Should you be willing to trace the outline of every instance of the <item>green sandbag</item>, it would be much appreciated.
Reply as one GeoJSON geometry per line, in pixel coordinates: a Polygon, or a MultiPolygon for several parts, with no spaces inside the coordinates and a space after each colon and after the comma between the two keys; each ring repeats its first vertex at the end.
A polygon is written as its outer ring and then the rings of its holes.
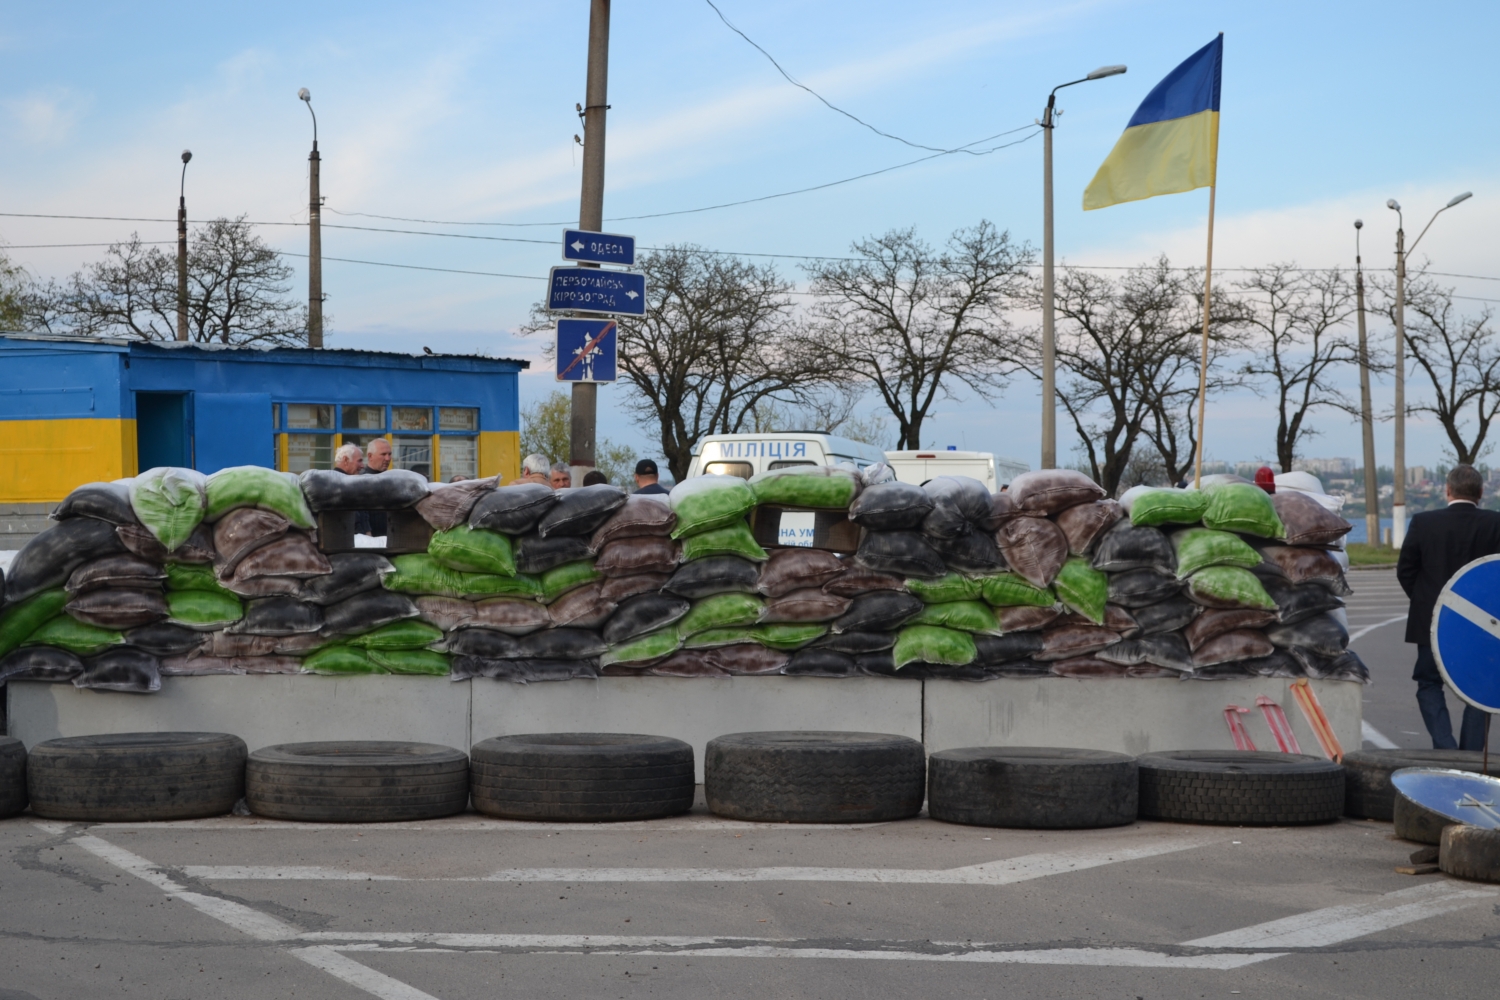
{"type": "Polygon", "coordinates": [[[168,591],[166,595],[170,622],[199,630],[218,630],[239,621],[244,615],[243,604],[237,596],[222,591],[192,590],[168,591]]]}
{"type": "Polygon", "coordinates": [[[148,470],[135,478],[129,487],[131,507],[138,519],[169,552],[181,547],[204,517],[206,500],[204,476],[194,470],[164,467],[148,470]]]}
{"type": "Polygon", "coordinates": [[[733,476],[707,475],[685,480],[672,488],[669,498],[670,504],[678,519],[670,537],[680,539],[739,522],[756,504],[755,494],[746,481],[733,476]]]}
{"type": "Polygon", "coordinates": [[[1162,488],[1144,490],[1131,499],[1130,517],[1132,525],[1195,524],[1203,519],[1208,500],[1204,494],[1195,490],[1162,488]]]}
{"type": "Polygon", "coordinates": [[[408,619],[390,623],[359,635],[349,637],[342,640],[349,645],[370,650],[418,650],[442,639],[444,634],[439,628],[417,619],[408,619]]]}
{"type": "Polygon", "coordinates": [[[712,596],[695,602],[687,615],[677,622],[676,628],[685,637],[708,630],[750,625],[758,622],[765,606],[762,598],[750,594],[731,592],[712,596]]]}
{"type": "Polygon", "coordinates": [[[922,662],[957,666],[962,666],[973,662],[977,655],[976,645],[972,636],[967,632],[929,625],[908,625],[899,632],[893,651],[894,663],[897,669],[909,663],[922,662]]]}
{"type": "Polygon", "coordinates": [[[112,646],[123,644],[126,640],[120,632],[101,628],[74,619],[66,615],[59,615],[46,622],[27,637],[23,645],[32,646],[48,646],[64,649],[79,656],[90,656],[112,646]]]}
{"type": "Polygon", "coordinates": [[[1277,513],[1269,495],[1259,487],[1249,483],[1227,483],[1214,486],[1206,491],[1207,507],[1202,517],[1203,524],[1209,528],[1248,534],[1266,538],[1281,538],[1285,536],[1285,528],[1277,513]]]}
{"type": "Polygon", "coordinates": [[[1171,540],[1176,550],[1178,579],[1185,579],[1201,569],[1216,565],[1238,566],[1249,570],[1260,564],[1262,556],[1235,534],[1207,528],[1191,528],[1173,533],[1171,540]]]}
{"type": "Polygon", "coordinates": [[[403,593],[436,595],[460,598],[501,596],[539,598],[543,592],[539,581],[533,577],[521,575],[509,577],[492,574],[468,573],[446,568],[426,553],[411,553],[391,557],[396,570],[381,579],[385,589],[403,593]]]}
{"type": "Polygon", "coordinates": [[[1103,624],[1108,590],[1108,578],[1106,574],[1093,568],[1088,559],[1073,556],[1065,562],[1053,584],[1059,599],[1070,608],[1088,618],[1096,624],[1103,624]]]}
{"type": "Polygon", "coordinates": [[[905,583],[906,590],[930,604],[957,601],[973,601],[981,596],[985,581],[981,578],[969,578],[954,572],[950,572],[936,579],[909,578],[905,583]]]}
{"type": "Polygon", "coordinates": [[[264,509],[280,515],[299,528],[310,529],[316,527],[315,518],[303,495],[298,475],[257,466],[239,466],[220,470],[207,478],[205,520],[213,522],[235,509],[249,507],[264,509]]]}
{"type": "Polygon", "coordinates": [[[200,590],[223,594],[227,596],[235,596],[220,584],[212,566],[207,564],[167,563],[164,567],[166,578],[165,584],[168,591],[200,590]]]}
{"type": "Polygon", "coordinates": [[[1213,608],[1252,608],[1276,611],[1277,604],[1268,594],[1258,578],[1247,569],[1231,566],[1212,566],[1199,571],[1189,579],[1188,596],[1197,603],[1213,608]]]}
{"type": "Polygon", "coordinates": [[[828,632],[827,626],[820,624],[787,624],[775,623],[749,626],[718,628],[704,631],[690,637],[685,644],[685,648],[708,648],[748,643],[756,643],[770,648],[782,650],[794,650],[817,640],[828,632]]]}
{"type": "Polygon", "coordinates": [[[385,672],[364,651],[342,643],[322,647],[302,661],[303,671],[319,674],[369,674],[385,672]]]}
{"type": "Polygon", "coordinates": [[[27,637],[49,620],[61,614],[70,597],[65,589],[59,588],[39,593],[0,612],[0,657],[4,656],[22,644],[27,637]]]}
{"type": "Polygon", "coordinates": [[[491,530],[464,525],[434,533],[428,547],[428,553],[442,566],[456,571],[494,574],[509,577],[516,573],[513,543],[509,536],[491,530]]]}
{"type": "Polygon", "coordinates": [[[981,578],[981,597],[993,607],[1017,607],[1021,606],[1052,607],[1056,602],[1054,591],[1049,587],[1037,587],[1015,573],[1003,573],[981,578]]]}
{"type": "Polygon", "coordinates": [[[664,658],[677,650],[682,645],[682,637],[674,625],[669,627],[631,640],[613,647],[604,653],[599,660],[602,667],[614,664],[634,664],[643,665],[664,658]]]}
{"type": "Polygon", "coordinates": [[[716,528],[690,536],[682,542],[682,559],[684,563],[703,558],[731,555],[754,561],[766,561],[769,555],[755,540],[746,522],[742,518],[729,526],[716,528]]]}
{"type": "Polygon", "coordinates": [[[848,508],[860,491],[857,473],[851,470],[821,466],[795,466],[761,473],[751,478],[749,483],[758,504],[774,504],[786,506],[844,510],[848,508]]]}
{"type": "Polygon", "coordinates": [[[374,648],[367,648],[366,653],[370,660],[383,670],[392,674],[438,676],[447,676],[449,672],[449,661],[446,655],[430,650],[420,649],[403,649],[397,650],[374,648]]]}
{"type": "Polygon", "coordinates": [[[593,560],[581,560],[555,567],[540,576],[540,600],[548,605],[565,594],[602,578],[603,574],[597,570],[593,560]]]}
{"type": "Polygon", "coordinates": [[[934,626],[974,633],[999,634],[1001,630],[993,612],[987,604],[977,601],[953,601],[941,603],[926,604],[916,616],[908,620],[909,624],[934,626]]]}

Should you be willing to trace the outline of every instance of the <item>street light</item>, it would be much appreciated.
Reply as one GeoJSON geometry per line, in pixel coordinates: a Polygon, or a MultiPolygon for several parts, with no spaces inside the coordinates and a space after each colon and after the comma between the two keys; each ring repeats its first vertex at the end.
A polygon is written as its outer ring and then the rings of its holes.
{"type": "Polygon", "coordinates": [[[1405,538],[1405,458],[1404,313],[1406,257],[1417,245],[1440,214],[1472,197],[1472,192],[1464,192],[1454,197],[1435,213],[1409,248],[1404,246],[1404,218],[1400,204],[1394,199],[1388,199],[1386,207],[1398,213],[1398,228],[1396,242],[1395,387],[1394,480],[1392,543],[1395,548],[1400,548],[1405,538]]]}
{"type": "Polygon", "coordinates": [[[1081,83],[1127,73],[1126,65],[1111,65],[1098,68],[1080,79],[1059,85],[1050,92],[1043,118],[1037,123],[1044,129],[1044,209],[1042,310],[1043,314],[1042,415],[1042,443],[1041,468],[1056,468],[1055,357],[1053,204],[1053,130],[1055,126],[1055,116],[1061,113],[1055,110],[1056,94],[1058,90],[1081,83]]]}
{"type": "Polygon", "coordinates": [[[322,324],[321,242],[320,219],[321,208],[320,185],[320,159],[318,149],[316,115],[312,108],[310,90],[302,87],[298,92],[299,99],[305,102],[312,117],[313,127],[313,141],[309,161],[310,205],[309,228],[309,292],[308,347],[319,348],[323,347],[322,324]]]}
{"type": "Polygon", "coordinates": [[[181,154],[182,170],[181,174],[177,237],[177,325],[176,340],[185,342],[189,339],[188,324],[187,263],[187,227],[185,201],[185,177],[186,167],[192,157],[191,150],[184,149],[181,154]]]}
{"type": "Polygon", "coordinates": [[[1356,276],[1358,345],[1361,401],[1361,417],[1366,505],[1367,544],[1374,546],[1380,543],[1378,487],[1374,440],[1369,359],[1367,342],[1365,300],[1359,237],[1363,224],[1362,220],[1355,220],[1356,240],[1356,276]]]}

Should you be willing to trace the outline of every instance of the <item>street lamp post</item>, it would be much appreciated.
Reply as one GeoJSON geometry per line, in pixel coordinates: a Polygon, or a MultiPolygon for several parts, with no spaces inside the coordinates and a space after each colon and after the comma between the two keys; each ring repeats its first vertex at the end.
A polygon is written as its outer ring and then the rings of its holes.
{"type": "Polygon", "coordinates": [[[306,103],[313,120],[313,141],[309,159],[310,208],[309,223],[309,291],[308,344],[309,348],[321,348],[323,344],[323,333],[321,263],[321,238],[320,223],[321,207],[320,184],[320,157],[318,152],[316,115],[311,106],[310,90],[303,88],[298,91],[299,98],[306,103]]]}
{"type": "Polygon", "coordinates": [[[1057,90],[1081,83],[1126,73],[1126,65],[1111,65],[1094,70],[1085,77],[1055,87],[1049,95],[1043,118],[1038,122],[1044,130],[1044,205],[1042,323],[1043,356],[1042,361],[1042,441],[1041,468],[1056,468],[1055,355],[1053,197],[1053,132],[1056,116],[1062,113],[1055,108],[1057,90]]]}
{"type": "Polygon", "coordinates": [[[1354,224],[1356,231],[1356,277],[1358,346],[1360,374],[1361,416],[1366,509],[1367,545],[1378,545],[1380,541],[1378,488],[1374,438],[1369,359],[1367,342],[1365,300],[1359,237],[1363,224],[1362,220],[1356,220],[1354,224]]]}
{"type": "Polygon", "coordinates": [[[177,323],[176,340],[185,342],[189,340],[188,321],[187,256],[187,220],[185,204],[185,175],[186,167],[192,157],[191,150],[184,149],[181,154],[182,168],[178,214],[177,241],[177,323]]]}
{"type": "Polygon", "coordinates": [[[1387,200],[1387,207],[1398,213],[1398,228],[1396,242],[1395,378],[1394,406],[1395,412],[1394,449],[1394,480],[1392,546],[1399,549],[1404,542],[1406,521],[1405,498],[1406,475],[1405,460],[1405,444],[1404,313],[1406,262],[1407,255],[1413,251],[1439,215],[1471,197],[1473,192],[1464,192],[1454,197],[1435,213],[1409,248],[1404,245],[1404,218],[1400,204],[1394,199],[1387,200]]]}

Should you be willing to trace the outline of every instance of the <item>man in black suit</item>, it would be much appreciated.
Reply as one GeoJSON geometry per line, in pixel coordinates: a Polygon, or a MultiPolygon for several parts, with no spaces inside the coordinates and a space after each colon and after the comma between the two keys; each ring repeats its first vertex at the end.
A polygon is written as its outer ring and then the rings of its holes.
{"type": "Polygon", "coordinates": [[[1441,679],[1430,645],[1431,623],[1437,599],[1446,582],[1471,560],[1500,552],[1500,512],[1478,509],[1484,481],[1471,465],[1458,465],[1448,474],[1446,486],[1447,509],[1418,513],[1410,521],[1397,564],[1397,577],[1411,602],[1404,641],[1418,645],[1413,678],[1417,683],[1417,701],[1435,749],[1482,750],[1488,713],[1466,705],[1459,740],[1455,743],[1441,679]]]}

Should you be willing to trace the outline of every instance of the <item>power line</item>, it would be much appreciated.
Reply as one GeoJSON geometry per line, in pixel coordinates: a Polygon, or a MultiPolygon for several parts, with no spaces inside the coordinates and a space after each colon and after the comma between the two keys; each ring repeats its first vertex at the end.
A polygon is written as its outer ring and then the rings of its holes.
{"type": "MultiPolygon", "coordinates": [[[[365,265],[436,272],[529,280],[546,281],[546,277],[538,276],[456,269],[351,259],[323,256],[321,260],[365,265]]],[[[278,255],[307,258],[307,254],[284,251],[275,251],[278,255]]]]}
{"type": "MultiPolygon", "coordinates": [[[[0,250],[21,249],[54,248],[97,247],[107,247],[116,245],[119,241],[107,243],[74,243],[52,244],[20,245],[0,244],[0,250]]],[[[161,241],[141,241],[141,245],[167,245],[177,242],[174,240],[165,240],[161,241]]]]}

